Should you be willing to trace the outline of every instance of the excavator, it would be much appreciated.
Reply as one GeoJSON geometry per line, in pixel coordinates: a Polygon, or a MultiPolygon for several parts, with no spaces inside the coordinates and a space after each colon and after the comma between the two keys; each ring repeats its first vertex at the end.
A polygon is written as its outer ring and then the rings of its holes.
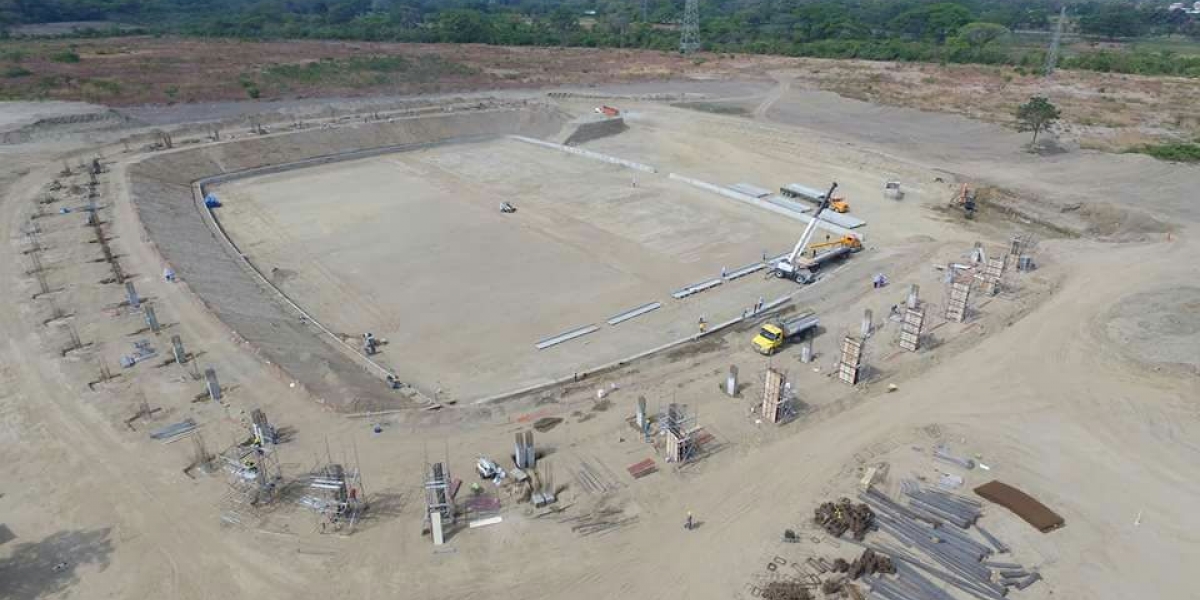
{"type": "Polygon", "coordinates": [[[857,251],[862,249],[861,241],[855,236],[849,234],[838,240],[809,246],[819,224],[819,216],[829,207],[838,184],[834,182],[819,204],[810,221],[790,254],[772,265],[770,272],[777,277],[792,280],[798,283],[807,284],[815,280],[814,272],[824,263],[857,251]],[[807,258],[803,256],[807,250],[812,250],[811,257],[807,258]],[[818,251],[823,248],[831,248],[824,253],[818,251]]]}

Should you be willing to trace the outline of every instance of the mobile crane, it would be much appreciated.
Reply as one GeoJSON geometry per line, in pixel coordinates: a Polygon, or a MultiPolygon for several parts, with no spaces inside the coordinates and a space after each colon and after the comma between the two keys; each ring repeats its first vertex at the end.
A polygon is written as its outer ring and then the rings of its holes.
{"type": "Polygon", "coordinates": [[[819,216],[829,207],[838,184],[834,182],[813,214],[812,218],[789,255],[772,265],[771,272],[777,277],[791,280],[804,284],[810,283],[815,280],[814,272],[824,263],[862,249],[861,243],[856,236],[847,236],[837,241],[817,245],[816,248],[832,247],[832,249],[808,259],[803,259],[803,253],[807,250],[819,224],[819,216]]]}
{"type": "Polygon", "coordinates": [[[819,190],[798,184],[793,183],[784,186],[779,189],[782,197],[805,201],[818,206],[828,198],[829,200],[828,209],[838,213],[845,213],[849,211],[849,204],[844,197],[838,196],[830,196],[827,194],[822,195],[819,190]]]}
{"type": "Polygon", "coordinates": [[[819,251],[826,248],[836,248],[843,247],[848,248],[853,252],[861,250],[862,246],[861,240],[856,236],[852,234],[848,234],[837,239],[810,245],[806,250],[812,257],[816,257],[819,251]]]}

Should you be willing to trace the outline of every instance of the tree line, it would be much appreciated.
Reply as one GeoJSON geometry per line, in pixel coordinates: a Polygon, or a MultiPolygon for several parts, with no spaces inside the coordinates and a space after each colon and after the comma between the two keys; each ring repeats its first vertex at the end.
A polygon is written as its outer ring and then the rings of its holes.
{"type": "MultiPolygon", "coordinates": [[[[107,20],[137,25],[148,31],[213,37],[346,39],[374,41],[476,43],[507,45],[562,45],[592,47],[625,47],[670,50],[677,48],[683,0],[0,0],[0,27],[39,22],[107,20]]],[[[1022,65],[1035,69],[1045,58],[1040,50],[1021,49],[1001,43],[1012,31],[1050,31],[1056,24],[1060,3],[1052,0],[701,0],[701,37],[705,50],[824,57],[1022,65]]],[[[1151,5],[1090,0],[1067,5],[1071,31],[1111,39],[1153,35],[1182,35],[1200,39],[1200,24],[1195,15],[1151,5]]],[[[1200,66],[1159,53],[1141,53],[1133,59],[1114,52],[1090,52],[1064,61],[1066,67],[1125,72],[1200,75],[1200,66]]]]}

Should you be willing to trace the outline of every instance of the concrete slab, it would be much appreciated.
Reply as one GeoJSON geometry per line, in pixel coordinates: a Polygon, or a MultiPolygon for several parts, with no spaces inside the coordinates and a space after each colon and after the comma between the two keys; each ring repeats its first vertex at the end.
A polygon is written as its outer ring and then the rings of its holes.
{"type": "Polygon", "coordinates": [[[727,186],[732,190],[758,198],[762,198],[771,194],[770,190],[748,183],[738,183],[727,186]]]}

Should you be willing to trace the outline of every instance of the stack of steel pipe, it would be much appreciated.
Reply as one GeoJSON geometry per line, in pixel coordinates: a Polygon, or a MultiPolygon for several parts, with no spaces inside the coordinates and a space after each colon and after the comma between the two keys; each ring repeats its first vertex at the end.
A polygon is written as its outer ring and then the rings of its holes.
{"type": "Polygon", "coordinates": [[[919,596],[911,595],[907,589],[901,587],[894,581],[878,575],[874,575],[866,579],[868,585],[873,593],[886,600],[920,600],[919,596]]]}
{"type": "Polygon", "coordinates": [[[901,564],[919,569],[949,585],[981,600],[1002,600],[1003,591],[998,593],[992,588],[985,588],[980,585],[964,579],[960,576],[942,570],[929,565],[899,550],[851,541],[851,542],[873,550],[878,553],[890,556],[897,565],[898,572],[901,564]]]}
{"type": "Polygon", "coordinates": [[[1015,587],[1020,590],[1023,590],[1037,581],[1041,579],[1041,574],[1035,572],[1027,578],[1020,582],[1015,584],[1015,587]]]}
{"type": "Polygon", "coordinates": [[[1022,565],[1014,563],[1001,562],[991,561],[986,561],[982,563],[989,567],[997,569],[1018,569],[1022,568],[1022,565]]]}
{"type": "Polygon", "coordinates": [[[941,524],[943,520],[927,515],[919,514],[899,504],[884,494],[872,488],[858,495],[859,499],[871,506],[878,513],[888,514],[894,517],[925,521],[935,525],[941,524]]]}
{"type": "Polygon", "coordinates": [[[932,528],[910,521],[897,520],[885,515],[879,515],[878,519],[881,529],[894,537],[906,546],[920,551],[942,567],[962,580],[964,584],[976,590],[1002,596],[1005,591],[1004,587],[992,583],[992,571],[980,563],[980,559],[986,554],[977,546],[971,546],[969,540],[945,534],[945,530],[932,528]]]}
{"type": "Polygon", "coordinates": [[[1009,548],[1002,542],[987,530],[977,524],[976,523],[976,528],[979,532],[998,553],[1005,553],[1009,552],[1009,548]]]}
{"type": "Polygon", "coordinates": [[[909,564],[902,561],[895,561],[900,580],[920,592],[921,596],[930,600],[954,600],[952,596],[946,591],[936,585],[909,564]]]}
{"type": "Polygon", "coordinates": [[[904,481],[902,485],[902,490],[909,498],[909,508],[915,512],[927,514],[952,523],[964,529],[970,527],[981,515],[981,506],[972,500],[951,494],[932,490],[923,490],[916,482],[904,481]]]}
{"type": "Polygon", "coordinates": [[[954,588],[981,600],[1002,600],[1009,588],[1024,589],[1040,579],[1040,573],[1027,571],[1018,563],[983,561],[996,552],[1008,552],[1009,548],[989,532],[979,529],[987,543],[975,539],[966,531],[980,516],[982,505],[974,500],[939,490],[923,489],[915,481],[904,481],[901,485],[903,493],[909,497],[909,506],[904,506],[876,489],[869,489],[857,496],[876,511],[875,526],[892,537],[908,550],[849,541],[892,558],[896,567],[897,579],[876,575],[867,579],[873,597],[882,600],[909,600],[915,598],[938,600],[953,600],[948,592],[934,584],[927,576],[933,577],[954,588]]]}

